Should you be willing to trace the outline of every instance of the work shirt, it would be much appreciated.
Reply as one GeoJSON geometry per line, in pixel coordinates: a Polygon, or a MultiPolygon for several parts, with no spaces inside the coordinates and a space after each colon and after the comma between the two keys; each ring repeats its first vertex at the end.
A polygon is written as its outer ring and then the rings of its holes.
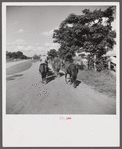
{"type": "Polygon", "coordinates": [[[48,57],[43,56],[41,57],[40,58],[41,63],[48,63],[47,58],[48,57]]]}

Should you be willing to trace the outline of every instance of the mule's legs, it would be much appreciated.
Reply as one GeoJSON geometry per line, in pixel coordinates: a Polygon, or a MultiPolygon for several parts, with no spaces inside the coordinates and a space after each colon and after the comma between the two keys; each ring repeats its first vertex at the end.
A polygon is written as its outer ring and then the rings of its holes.
{"type": "Polygon", "coordinates": [[[57,73],[57,77],[60,77],[60,73],[58,72],[61,70],[58,70],[57,73]]]}
{"type": "Polygon", "coordinates": [[[44,79],[42,75],[42,83],[44,83],[44,79]]]}
{"type": "Polygon", "coordinates": [[[44,80],[44,84],[47,84],[47,78],[45,76],[44,80]]]}
{"type": "Polygon", "coordinates": [[[65,82],[68,83],[67,78],[67,73],[65,71],[65,82]]]}
{"type": "Polygon", "coordinates": [[[74,88],[76,88],[76,80],[74,80],[73,85],[74,88]]]}
{"type": "Polygon", "coordinates": [[[73,87],[76,88],[77,84],[76,86],[76,82],[77,74],[73,77],[73,87]]]}
{"type": "Polygon", "coordinates": [[[46,74],[43,73],[42,76],[42,83],[46,84],[46,74]]]}
{"type": "Polygon", "coordinates": [[[68,83],[69,81],[71,86],[72,83],[72,77],[70,73],[69,75],[69,80],[68,83]]]}

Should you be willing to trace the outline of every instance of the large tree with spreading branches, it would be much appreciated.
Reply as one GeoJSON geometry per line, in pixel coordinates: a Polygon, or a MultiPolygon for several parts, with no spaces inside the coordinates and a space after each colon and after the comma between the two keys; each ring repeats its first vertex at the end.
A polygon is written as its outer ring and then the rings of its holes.
{"type": "Polygon", "coordinates": [[[101,9],[92,11],[88,10],[90,9],[85,9],[81,12],[84,14],[80,15],[70,14],[65,20],[61,22],[59,29],[54,30],[53,39],[54,37],[54,42],[56,42],[60,44],[60,47],[58,51],[59,55],[63,58],[68,56],[69,55],[74,56],[76,50],[77,51],[79,49],[87,51],[85,52],[90,52],[91,55],[94,56],[96,61],[101,58],[103,54],[104,54],[109,50],[107,49],[112,49],[115,43],[114,37],[115,39],[116,35],[116,32],[112,30],[112,26],[111,24],[114,20],[114,7],[110,6],[112,7],[110,7],[103,11],[101,9]]]}

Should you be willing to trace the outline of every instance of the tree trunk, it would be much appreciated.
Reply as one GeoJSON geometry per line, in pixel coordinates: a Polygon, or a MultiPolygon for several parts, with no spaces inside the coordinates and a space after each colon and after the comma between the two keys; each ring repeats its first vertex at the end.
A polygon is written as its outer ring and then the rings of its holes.
{"type": "Polygon", "coordinates": [[[109,71],[111,68],[111,64],[110,63],[112,62],[108,61],[108,67],[109,71]]]}
{"type": "Polygon", "coordinates": [[[94,55],[94,70],[96,71],[97,70],[96,67],[96,55],[94,55]]]}

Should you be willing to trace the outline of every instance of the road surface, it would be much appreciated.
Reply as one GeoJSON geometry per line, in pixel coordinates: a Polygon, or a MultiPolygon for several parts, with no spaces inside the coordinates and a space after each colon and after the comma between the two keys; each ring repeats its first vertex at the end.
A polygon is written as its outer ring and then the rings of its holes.
{"type": "Polygon", "coordinates": [[[64,75],[63,75],[59,78],[55,78],[55,77],[52,73],[48,79],[49,83],[45,85],[41,83],[41,77],[38,70],[39,70],[39,62],[35,62],[37,63],[33,63],[32,67],[26,71],[10,76],[7,76],[7,83],[6,104],[6,113],[9,114],[116,114],[116,100],[100,93],[99,93],[89,86],[85,84],[81,81],[77,88],[73,88],[73,86],[65,83],[64,79],[64,75]]]}

